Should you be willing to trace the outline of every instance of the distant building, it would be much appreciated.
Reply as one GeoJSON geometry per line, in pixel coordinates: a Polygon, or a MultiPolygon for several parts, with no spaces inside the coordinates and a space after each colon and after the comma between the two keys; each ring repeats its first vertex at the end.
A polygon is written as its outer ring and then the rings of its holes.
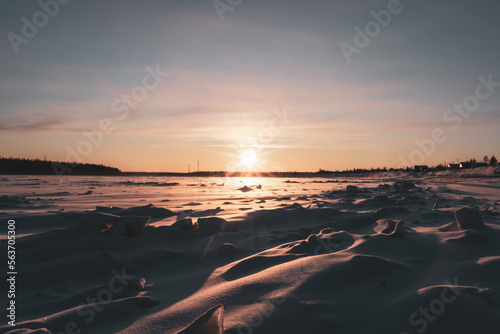
{"type": "Polygon", "coordinates": [[[451,169],[458,169],[460,168],[460,164],[454,164],[450,163],[449,165],[448,163],[448,168],[451,169]]]}
{"type": "Polygon", "coordinates": [[[485,167],[489,165],[486,163],[477,163],[473,166],[478,167],[485,167]]]}
{"type": "Polygon", "coordinates": [[[472,163],[468,162],[461,162],[459,166],[461,168],[470,168],[472,167],[472,163]]]}
{"type": "Polygon", "coordinates": [[[415,165],[414,167],[414,171],[417,172],[427,172],[429,169],[430,168],[426,165],[415,165]]]}

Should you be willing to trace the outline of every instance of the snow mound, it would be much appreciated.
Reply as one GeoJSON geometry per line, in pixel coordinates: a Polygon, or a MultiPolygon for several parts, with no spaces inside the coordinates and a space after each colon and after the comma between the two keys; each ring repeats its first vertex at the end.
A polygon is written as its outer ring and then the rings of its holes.
{"type": "Polygon", "coordinates": [[[474,211],[465,207],[460,209],[455,212],[456,221],[458,225],[461,230],[472,229],[484,229],[485,227],[484,223],[480,215],[474,211]]]}

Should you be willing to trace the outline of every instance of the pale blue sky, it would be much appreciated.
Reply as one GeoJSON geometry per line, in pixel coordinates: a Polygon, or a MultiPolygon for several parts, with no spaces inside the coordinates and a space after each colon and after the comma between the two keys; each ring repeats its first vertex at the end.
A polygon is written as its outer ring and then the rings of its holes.
{"type": "Polygon", "coordinates": [[[181,171],[201,160],[205,169],[227,169],[246,148],[258,150],[261,170],[307,170],[381,166],[398,167],[418,149],[414,141],[429,139],[434,128],[443,128],[448,139],[421,161],[431,164],[500,153],[500,86],[456,129],[442,119],[446,110],[475,92],[480,75],[500,82],[500,20],[500,3],[494,0],[466,1],[401,0],[401,10],[348,64],[339,45],[342,41],[354,45],[354,26],[362,28],[375,18],[369,12],[387,9],[389,1],[280,1],[246,0],[226,13],[222,22],[211,1],[72,1],[59,7],[59,12],[15,53],[7,34],[11,32],[22,36],[23,17],[30,19],[41,9],[37,1],[4,1],[0,17],[0,142],[0,156],[42,157],[64,161],[68,155],[68,146],[74,148],[87,139],[81,132],[97,128],[103,118],[111,119],[116,130],[104,135],[80,161],[110,164],[125,170],[164,170],[181,171]],[[147,65],[170,73],[123,121],[109,107],[113,101],[142,83],[147,65]],[[294,118],[265,142],[258,135],[268,130],[276,110],[286,109],[294,118]]]}

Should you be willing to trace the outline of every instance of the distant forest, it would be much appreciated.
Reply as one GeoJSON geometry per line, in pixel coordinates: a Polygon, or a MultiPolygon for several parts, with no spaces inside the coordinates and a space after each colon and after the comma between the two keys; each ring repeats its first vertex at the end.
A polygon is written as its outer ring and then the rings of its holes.
{"type": "Polygon", "coordinates": [[[490,158],[485,156],[482,162],[478,162],[474,159],[455,164],[441,164],[437,166],[420,166],[401,168],[374,168],[366,169],[358,168],[343,170],[337,170],[333,171],[320,169],[315,172],[300,172],[296,171],[280,172],[251,172],[201,171],[188,173],[178,172],[122,172],[118,168],[106,166],[101,164],[94,164],[70,162],[61,162],[36,159],[15,158],[11,158],[0,157],[0,174],[50,175],[106,175],[129,176],[182,176],[205,177],[243,177],[247,176],[264,177],[298,177],[317,176],[340,175],[355,173],[361,173],[366,174],[392,171],[421,172],[440,171],[448,169],[462,169],[486,166],[490,165],[494,166],[498,164],[497,159],[493,156],[490,158]]]}
{"type": "Polygon", "coordinates": [[[59,162],[36,159],[8,158],[0,157],[0,174],[46,174],[61,175],[65,174],[70,175],[114,175],[122,173],[119,169],[102,165],[84,163],[80,164],[76,163],[59,162]]]}

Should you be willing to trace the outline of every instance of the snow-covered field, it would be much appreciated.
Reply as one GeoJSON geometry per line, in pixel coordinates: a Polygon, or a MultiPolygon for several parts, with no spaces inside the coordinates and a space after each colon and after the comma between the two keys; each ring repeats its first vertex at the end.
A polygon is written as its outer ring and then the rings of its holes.
{"type": "MultiPolygon", "coordinates": [[[[0,333],[282,333],[388,333],[401,334],[426,333],[499,333],[500,322],[500,178],[461,178],[450,172],[420,175],[392,174],[338,178],[212,178],[106,177],[0,176],[0,208],[2,251],[7,253],[8,220],[15,220],[15,315],[16,327],[8,326],[8,301],[2,297],[2,320],[0,333]]],[[[7,262],[2,266],[1,281],[6,282],[7,262]]],[[[0,294],[6,295],[9,287],[5,286],[0,294]]]]}

